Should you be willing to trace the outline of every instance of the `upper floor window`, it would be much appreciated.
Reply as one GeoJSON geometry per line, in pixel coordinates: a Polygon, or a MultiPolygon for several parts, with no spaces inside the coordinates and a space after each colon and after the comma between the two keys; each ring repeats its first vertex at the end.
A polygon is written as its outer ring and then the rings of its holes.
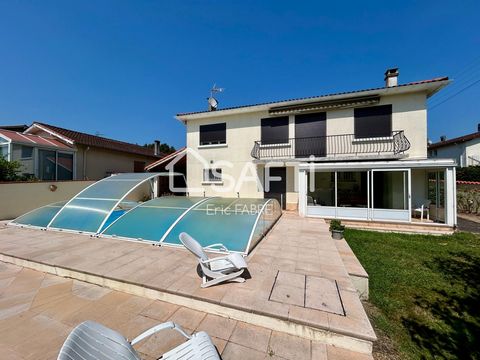
{"type": "Polygon", "coordinates": [[[387,137],[392,136],[392,104],[387,105],[377,106],[360,108],[354,108],[354,130],[356,139],[387,137]]]}
{"type": "Polygon", "coordinates": [[[209,145],[222,144],[226,144],[226,123],[216,123],[218,124],[201,125],[199,129],[200,135],[200,145],[209,145]]]}
{"type": "Polygon", "coordinates": [[[262,145],[267,144],[283,144],[289,142],[289,133],[288,129],[289,125],[289,119],[287,115],[283,117],[267,118],[261,119],[261,141],[262,145]]]}

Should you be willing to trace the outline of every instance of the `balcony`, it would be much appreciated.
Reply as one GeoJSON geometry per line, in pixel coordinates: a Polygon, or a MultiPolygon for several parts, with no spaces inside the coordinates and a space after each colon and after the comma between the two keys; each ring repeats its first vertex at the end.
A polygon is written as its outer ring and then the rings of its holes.
{"type": "Polygon", "coordinates": [[[362,159],[393,159],[405,157],[405,153],[410,147],[410,142],[405,136],[403,130],[392,132],[391,136],[376,138],[363,138],[357,139],[354,134],[345,134],[315,137],[297,138],[291,138],[284,142],[272,143],[262,143],[262,141],[255,141],[250,155],[257,160],[277,160],[290,159],[324,161],[330,161],[362,159]]]}

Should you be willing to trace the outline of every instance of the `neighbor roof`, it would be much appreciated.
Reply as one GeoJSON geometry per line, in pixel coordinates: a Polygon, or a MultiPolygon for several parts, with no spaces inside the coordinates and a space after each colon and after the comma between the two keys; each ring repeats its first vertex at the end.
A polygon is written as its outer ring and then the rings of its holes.
{"type": "Polygon", "coordinates": [[[37,124],[37,128],[44,128],[73,143],[89,146],[124,152],[140,155],[158,158],[164,156],[162,155],[158,156],[154,155],[154,149],[148,148],[138,145],[120,141],[102,137],[81,132],[67,129],[52,125],[38,122],[34,122],[30,128],[26,131],[28,131],[37,124]]]}
{"type": "Polygon", "coordinates": [[[333,100],[345,98],[352,95],[357,96],[374,95],[385,95],[391,93],[396,93],[425,90],[427,93],[427,98],[431,96],[449,83],[449,77],[438,77],[431,79],[417,81],[390,87],[381,87],[358,90],[313,96],[275,101],[244,105],[219,109],[215,111],[202,111],[181,113],[177,114],[177,118],[181,120],[186,120],[190,118],[194,118],[197,115],[208,114],[214,116],[217,114],[222,115],[228,112],[233,112],[238,109],[259,108],[251,110],[260,110],[267,109],[272,106],[307,103],[312,101],[333,100]]]}
{"type": "Polygon", "coordinates": [[[450,145],[453,145],[469,141],[475,139],[480,138],[480,132],[477,132],[451,139],[431,144],[427,147],[430,149],[435,149],[450,145]]]}
{"type": "Polygon", "coordinates": [[[69,150],[73,150],[69,146],[55,139],[51,139],[36,135],[26,134],[10,130],[0,129],[0,136],[14,143],[18,143],[30,146],[41,146],[69,150]]]}
{"type": "Polygon", "coordinates": [[[185,153],[186,153],[186,147],[182,147],[182,148],[170,154],[169,154],[162,158],[146,166],[144,170],[149,171],[161,165],[167,165],[170,161],[174,159],[179,155],[185,153]]]}

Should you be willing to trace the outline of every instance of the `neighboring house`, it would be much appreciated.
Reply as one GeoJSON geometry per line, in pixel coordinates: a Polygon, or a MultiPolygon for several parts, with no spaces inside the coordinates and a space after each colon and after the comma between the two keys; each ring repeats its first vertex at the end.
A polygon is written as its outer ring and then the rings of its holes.
{"type": "Polygon", "coordinates": [[[456,160],[458,166],[463,167],[480,165],[480,123],[477,130],[477,132],[455,138],[448,140],[444,138],[439,142],[431,144],[428,147],[429,157],[434,158],[452,158],[456,160]]]}
{"type": "Polygon", "coordinates": [[[226,187],[227,174],[237,180],[244,174],[245,164],[254,164],[256,181],[247,182],[221,196],[265,198],[277,198],[286,209],[298,209],[299,215],[359,220],[412,222],[412,212],[417,206],[429,211],[430,219],[452,226],[456,225],[455,164],[453,160],[436,160],[427,158],[427,99],[449,83],[448,77],[444,77],[398,85],[398,69],[389,69],[385,74],[386,83],[384,87],[311,97],[241,106],[224,109],[178,114],[177,118],[185,124],[187,129],[187,147],[198,152],[205,161],[199,161],[193,156],[187,156],[187,181],[189,189],[203,189],[190,195],[218,196],[215,190],[226,187]],[[265,171],[282,180],[270,182],[270,192],[265,191],[265,171]],[[221,160],[231,164],[215,165],[221,160]]]}
{"type": "Polygon", "coordinates": [[[2,129],[0,131],[0,155],[10,161],[18,161],[22,166],[21,171],[23,175],[35,177],[39,179],[50,180],[73,180],[74,149],[70,146],[54,138],[48,138],[36,135],[26,134],[19,132],[2,129]]]}
{"type": "Polygon", "coordinates": [[[143,172],[145,166],[161,158],[158,148],[152,149],[137,145],[62,128],[44,123],[35,122],[21,133],[0,128],[0,147],[2,154],[10,160],[19,160],[23,166],[22,172],[27,175],[31,175],[41,180],[97,180],[118,172],[143,172]]]}
{"type": "MultiPolygon", "coordinates": [[[[172,171],[177,174],[181,174],[184,176],[173,176],[173,186],[177,189],[186,187],[185,178],[186,180],[186,148],[184,147],[170,154],[166,155],[162,158],[146,166],[144,171],[151,172],[167,172],[172,171]]],[[[161,196],[173,193],[179,194],[179,191],[172,191],[169,177],[159,177],[157,187],[157,196],[161,196]]]]}

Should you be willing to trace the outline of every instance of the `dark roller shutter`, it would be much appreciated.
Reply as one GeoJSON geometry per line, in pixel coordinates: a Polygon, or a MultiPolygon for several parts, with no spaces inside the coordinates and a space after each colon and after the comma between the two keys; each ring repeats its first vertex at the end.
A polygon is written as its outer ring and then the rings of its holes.
{"type": "Polygon", "coordinates": [[[383,106],[378,106],[362,108],[355,108],[354,113],[355,121],[354,119],[355,138],[364,138],[387,137],[392,135],[392,105],[381,105],[383,106]]]}
{"type": "Polygon", "coordinates": [[[289,143],[289,135],[288,131],[289,121],[288,115],[284,117],[280,117],[270,118],[261,119],[261,140],[262,144],[274,144],[289,143]]]}
{"type": "Polygon", "coordinates": [[[226,123],[217,123],[219,124],[200,125],[200,145],[222,144],[226,144],[226,123]]]}

